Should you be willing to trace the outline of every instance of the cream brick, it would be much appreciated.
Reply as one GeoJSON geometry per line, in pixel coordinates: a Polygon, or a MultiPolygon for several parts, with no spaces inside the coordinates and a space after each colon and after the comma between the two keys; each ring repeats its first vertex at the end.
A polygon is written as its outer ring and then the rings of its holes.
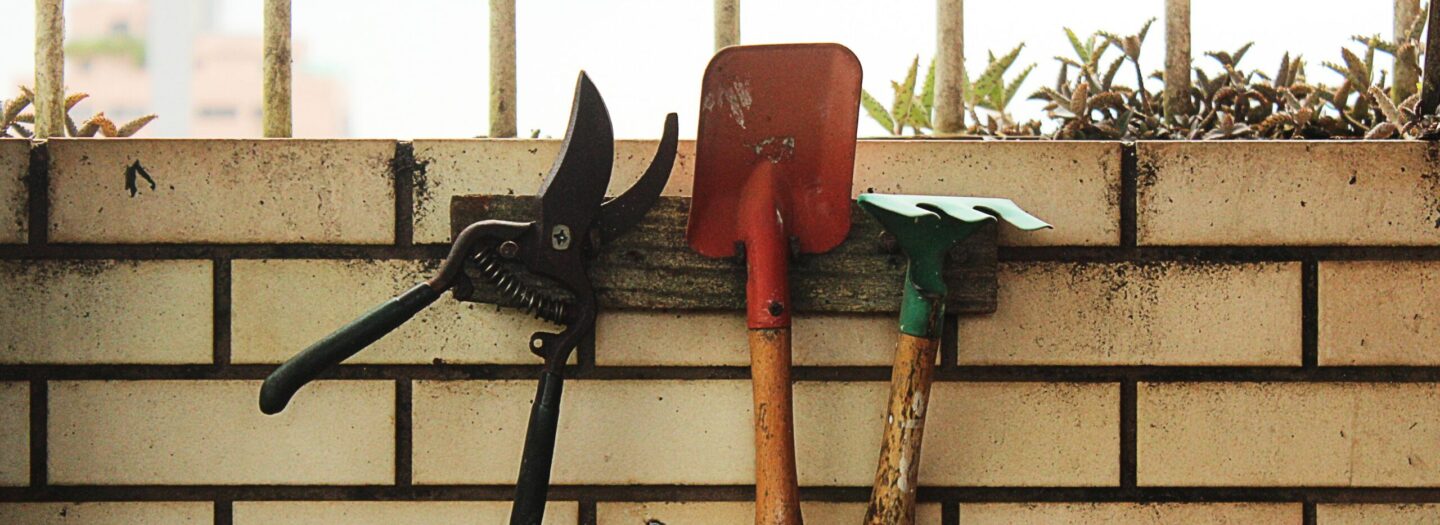
{"type": "Polygon", "coordinates": [[[390,169],[396,143],[383,140],[76,140],[50,140],[50,241],[72,243],[314,243],[385,244],[394,242],[394,184],[390,169]],[[132,197],[124,186],[126,167],[139,160],[155,181],[155,189],[139,179],[139,193],[132,197]]]}
{"type": "MultiPolygon", "coordinates": [[[[509,519],[511,503],[504,501],[468,502],[451,501],[429,502],[383,501],[270,501],[258,502],[243,501],[234,503],[234,525],[308,525],[331,524],[361,525],[422,524],[432,525],[459,524],[487,524],[504,523],[509,519]]],[[[578,521],[578,506],[575,502],[549,501],[546,506],[544,525],[575,525],[578,521]]]]}
{"type": "Polygon", "coordinates": [[[1009,198],[1028,211],[1056,226],[1052,231],[1020,232],[1006,226],[1000,230],[1001,245],[1062,245],[1113,246],[1119,244],[1120,146],[1118,142],[1060,142],[1026,141],[1004,142],[924,140],[878,140],[858,142],[853,189],[856,195],[866,192],[983,196],[1009,198]]]}
{"type": "MultiPolygon", "coordinates": [[[[942,141],[883,141],[859,141],[852,193],[856,195],[866,191],[993,196],[1009,197],[1030,211],[1058,226],[1054,231],[1022,233],[1002,229],[1001,242],[1008,245],[1119,245],[1119,143],[1077,143],[942,141]]],[[[415,240],[424,243],[448,242],[450,238],[449,209],[451,196],[482,193],[534,195],[560,148],[557,140],[520,141],[484,139],[480,140],[424,140],[414,142],[417,161],[429,163],[415,186],[415,240]]],[[[641,174],[652,156],[658,141],[617,141],[611,193],[621,191],[641,174]]],[[[688,196],[693,182],[693,141],[683,141],[665,195],[688,196]]]]}
{"type": "Polygon", "coordinates": [[[1297,503],[1019,503],[961,503],[960,508],[960,524],[965,525],[992,525],[1022,523],[1040,523],[1073,525],[1125,523],[1133,525],[1181,523],[1199,525],[1251,524],[1298,525],[1302,522],[1302,506],[1297,503]]]}
{"type": "MultiPolygon", "coordinates": [[[[391,260],[237,260],[232,263],[232,361],[238,363],[280,363],[321,338],[384,301],[433,276],[435,262],[391,260]]],[[[421,312],[415,318],[346,362],[373,363],[428,364],[438,359],[448,363],[540,364],[540,360],[528,350],[528,337],[534,331],[559,329],[516,310],[456,301],[446,295],[421,312]]]]}
{"type": "MultiPolygon", "coordinates": [[[[740,484],[753,482],[753,463],[749,383],[739,381],[567,381],[551,479],[555,484],[740,484]]],[[[534,381],[422,381],[415,384],[413,398],[413,478],[416,484],[514,484],[531,403],[536,387],[534,381]]]]}
{"type": "MultiPolygon", "coordinates": [[[[418,174],[414,186],[414,239],[416,243],[447,243],[451,240],[450,207],[452,197],[459,195],[481,194],[535,195],[561,148],[558,140],[468,139],[414,140],[414,153],[416,161],[424,164],[423,174],[418,174]]],[[[615,142],[615,159],[609,193],[613,195],[623,191],[643,174],[658,147],[658,140],[621,140],[615,142]]],[[[688,196],[693,180],[694,141],[681,141],[665,195],[688,196]]]]}
{"type": "Polygon", "coordinates": [[[329,484],[333,485],[388,484],[394,481],[394,383],[386,381],[320,381],[303,388],[285,412],[276,416],[263,416],[256,407],[260,381],[62,381],[50,383],[49,428],[49,481],[58,485],[136,485],[329,484]]]}
{"type": "Polygon", "coordinates": [[[205,525],[213,523],[214,517],[213,505],[209,502],[50,502],[44,503],[0,503],[0,522],[15,524],[38,525],[118,525],[149,524],[182,525],[186,524],[205,525]]]}
{"type": "Polygon", "coordinates": [[[1138,242],[1147,245],[1440,245],[1440,175],[1428,158],[1429,145],[1419,141],[1345,142],[1242,141],[1238,142],[1141,142],[1138,146],[1138,242]]]}
{"type": "Polygon", "coordinates": [[[1440,523],[1440,504],[1317,504],[1316,515],[1318,525],[1412,525],[1440,523]]]}
{"type": "MultiPolygon", "coordinates": [[[[596,363],[607,366],[749,366],[750,358],[744,314],[740,312],[668,312],[612,311],[601,313],[596,326],[596,363]],[[655,345],[657,333],[665,343],[655,345]]],[[[797,318],[792,327],[793,363],[798,366],[883,366],[891,364],[898,333],[898,319],[893,315],[809,315],[797,318]]]]}
{"type": "Polygon", "coordinates": [[[961,316],[958,333],[959,363],[970,365],[1231,365],[1276,366],[1301,364],[1301,280],[1299,263],[1220,264],[1216,263],[1043,263],[1005,263],[1000,266],[999,308],[993,315],[961,316]]]}
{"type": "Polygon", "coordinates": [[[30,144],[28,140],[18,139],[0,139],[0,244],[14,243],[19,244],[27,241],[28,203],[28,194],[24,180],[28,174],[30,144]]]}
{"type": "MultiPolygon", "coordinates": [[[[597,525],[628,525],[658,523],[693,525],[726,525],[751,522],[754,518],[754,504],[750,502],[648,502],[641,503],[623,502],[598,502],[597,507],[597,525]]],[[[866,503],[801,502],[802,513],[807,522],[820,524],[861,523],[865,515],[866,503]]],[[[940,504],[921,502],[917,507],[916,523],[923,525],[940,525],[940,504]]]]}
{"type": "Polygon", "coordinates": [[[1414,365],[1440,365],[1440,278],[1440,262],[1359,261],[1327,262],[1319,265],[1319,364],[1341,366],[1414,365]]]}
{"type": "Polygon", "coordinates": [[[1138,392],[1138,483],[1149,486],[1287,486],[1411,487],[1440,485],[1440,427],[1433,416],[1440,411],[1440,391],[1434,383],[1381,384],[1365,383],[1141,383],[1138,392]]]}
{"type": "MultiPolygon", "coordinates": [[[[30,474],[30,428],[29,421],[30,407],[29,384],[24,382],[0,382],[0,430],[0,471],[0,486],[25,486],[29,484],[30,474]]],[[[5,512],[0,507],[0,516],[5,512]]]]}
{"type": "Polygon", "coordinates": [[[121,363],[168,364],[212,362],[212,263],[206,260],[98,261],[0,261],[0,306],[0,364],[98,364],[121,363]]]}
{"type": "MultiPolygon", "coordinates": [[[[552,482],[567,484],[753,484],[753,463],[750,384],[745,381],[662,381],[572,381],[566,390],[552,482]]],[[[921,481],[927,485],[1082,486],[1115,485],[1118,481],[1118,388],[1111,384],[941,383],[934,386],[921,481]]],[[[414,400],[414,480],[422,484],[511,483],[517,466],[534,386],[530,381],[417,382],[414,400]]],[[[799,382],[796,387],[797,452],[801,484],[809,486],[867,486],[873,481],[887,382],[836,383],[799,382]]]]}

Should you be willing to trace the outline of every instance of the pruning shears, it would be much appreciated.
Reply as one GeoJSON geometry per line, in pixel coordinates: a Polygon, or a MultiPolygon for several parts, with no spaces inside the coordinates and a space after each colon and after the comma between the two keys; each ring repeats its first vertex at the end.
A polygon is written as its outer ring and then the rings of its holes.
{"type": "Polygon", "coordinates": [[[278,414],[301,387],[409,320],[465,276],[465,265],[474,264],[487,285],[497,288],[508,304],[565,327],[560,333],[536,332],[530,338],[529,348],[545,361],[530,416],[512,510],[510,524],[540,524],[544,512],[557,429],[565,363],[582,340],[594,331],[598,305],[586,270],[598,247],[627,232],[646,215],[667,183],[676,154],[678,130],[676,114],[667,115],[662,139],[649,167],[636,183],[616,198],[604,199],[611,176],[614,152],[612,125],[604,101],[583,70],[578,78],[567,132],[560,152],[538,192],[535,221],[523,222],[488,220],[472,223],[456,236],[449,253],[434,277],[387,301],[311,345],[275,370],[265,381],[258,396],[262,413],[278,414]],[[552,281],[569,294],[565,297],[545,295],[511,271],[518,265],[527,274],[552,281]]]}

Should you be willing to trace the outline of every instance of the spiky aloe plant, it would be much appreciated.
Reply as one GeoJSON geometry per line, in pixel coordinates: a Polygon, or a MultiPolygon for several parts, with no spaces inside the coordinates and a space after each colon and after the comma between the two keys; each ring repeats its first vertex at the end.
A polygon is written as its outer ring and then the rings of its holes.
{"type": "MultiPolygon", "coordinates": [[[[1035,64],[1028,65],[1013,78],[1007,78],[1008,71],[1014,64],[1025,44],[1021,43],[1006,54],[998,57],[990,51],[986,70],[972,83],[966,74],[961,79],[962,89],[973,123],[969,129],[970,133],[997,135],[1034,135],[1039,133],[1039,122],[1016,124],[1008,112],[1008,107],[1035,64]],[[975,108],[986,109],[988,122],[983,125],[975,108]]],[[[862,90],[862,106],[867,115],[893,135],[903,135],[908,127],[914,135],[922,135],[932,129],[935,71],[934,61],[930,63],[922,82],[917,84],[919,57],[915,56],[903,82],[891,82],[894,92],[891,105],[888,109],[867,91],[862,90]]]]}
{"type": "MultiPolygon", "coordinates": [[[[98,135],[104,137],[130,137],[156,118],[156,114],[146,115],[119,126],[101,112],[77,125],[69,113],[77,104],[90,96],[85,93],[72,93],[65,98],[65,121],[66,137],[94,137],[98,135]]],[[[33,102],[34,94],[30,89],[24,86],[19,86],[20,95],[6,102],[0,110],[0,137],[10,137],[12,130],[17,137],[30,138],[34,136],[32,129],[25,127],[34,125],[34,114],[22,112],[33,102]]]]}

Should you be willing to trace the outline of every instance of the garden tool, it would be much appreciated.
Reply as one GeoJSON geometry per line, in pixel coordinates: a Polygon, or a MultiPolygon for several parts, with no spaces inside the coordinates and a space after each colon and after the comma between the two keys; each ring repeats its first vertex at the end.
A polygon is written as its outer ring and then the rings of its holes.
{"type": "Polygon", "coordinates": [[[757,524],[801,524],[793,438],[790,335],[791,310],[787,271],[792,249],[802,253],[821,253],[836,247],[846,238],[850,225],[850,201],[861,74],[859,62],[850,50],[838,44],[789,44],[727,47],[716,54],[705,71],[696,148],[693,200],[687,228],[688,244],[706,257],[742,257],[747,267],[747,315],[754,399],[757,524]]]}
{"type": "Polygon", "coordinates": [[[909,259],[900,313],[900,337],[896,352],[879,464],[866,518],[866,524],[909,524],[914,522],[915,503],[924,420],[942,327],[947,288],[942,276],[946,254],[955,244],[998,217],[1022,230],[1049,228],[1048,224],[1022,210],[1008,199],[992,198],[865,194],[858,198],[859,205],[879,222],[909,259]]]}
{"type": "Polygon", "coordinates": [[[583,71],[578,80],[567,132],[560,153],[539,190],[535,221],[526,222],[486,220],[469,225],[458,235],[435,276],[370,311],[294,356],[267,378],[260,392],[260,409],[269,415],[281,411],[300,387],[404,323],[464,277],[464,264],[477,264],[486,280],[508,299],[508,304],[565,327],[560,333],[535,332],[528,345],[544,362],[529,420],[510,523],[530,525],[542,522],[556,435],[563,382],[562,371],[573,350],[594,330],[597,308],[587,269],[599,245],[615,239],[640,221],[655,202],[668,179],[676,153],[678,125],[675,113],[668,115],[659,149],[644,175],[622,195],[604,201],[613,161],[612,125],[602,97],[583,71]],[[567,297],[544,296],[522,278],[551,280],[569,293],[567,297]]]}

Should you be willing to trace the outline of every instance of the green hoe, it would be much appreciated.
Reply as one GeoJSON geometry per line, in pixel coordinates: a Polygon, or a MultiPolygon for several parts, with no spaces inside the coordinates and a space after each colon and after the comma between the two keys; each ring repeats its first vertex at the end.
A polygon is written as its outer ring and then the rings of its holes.
{"type": "Polygon", "coordinates": [[[964,197],[872,194],[864,194],[858,197],[858,204],[882,224],[909,259],[900,314],[900,339],[897,347],[878,470],[866,516],[866,524],[912,524],[914,520],[920,451],[926,409],[942,327],[947,290],[942,274],[945,257],[952,246],[989,222],[1001,219],[1022,230],[1049,228],[1049,224],[1025,212],[1008,199],[964,197]]]}

